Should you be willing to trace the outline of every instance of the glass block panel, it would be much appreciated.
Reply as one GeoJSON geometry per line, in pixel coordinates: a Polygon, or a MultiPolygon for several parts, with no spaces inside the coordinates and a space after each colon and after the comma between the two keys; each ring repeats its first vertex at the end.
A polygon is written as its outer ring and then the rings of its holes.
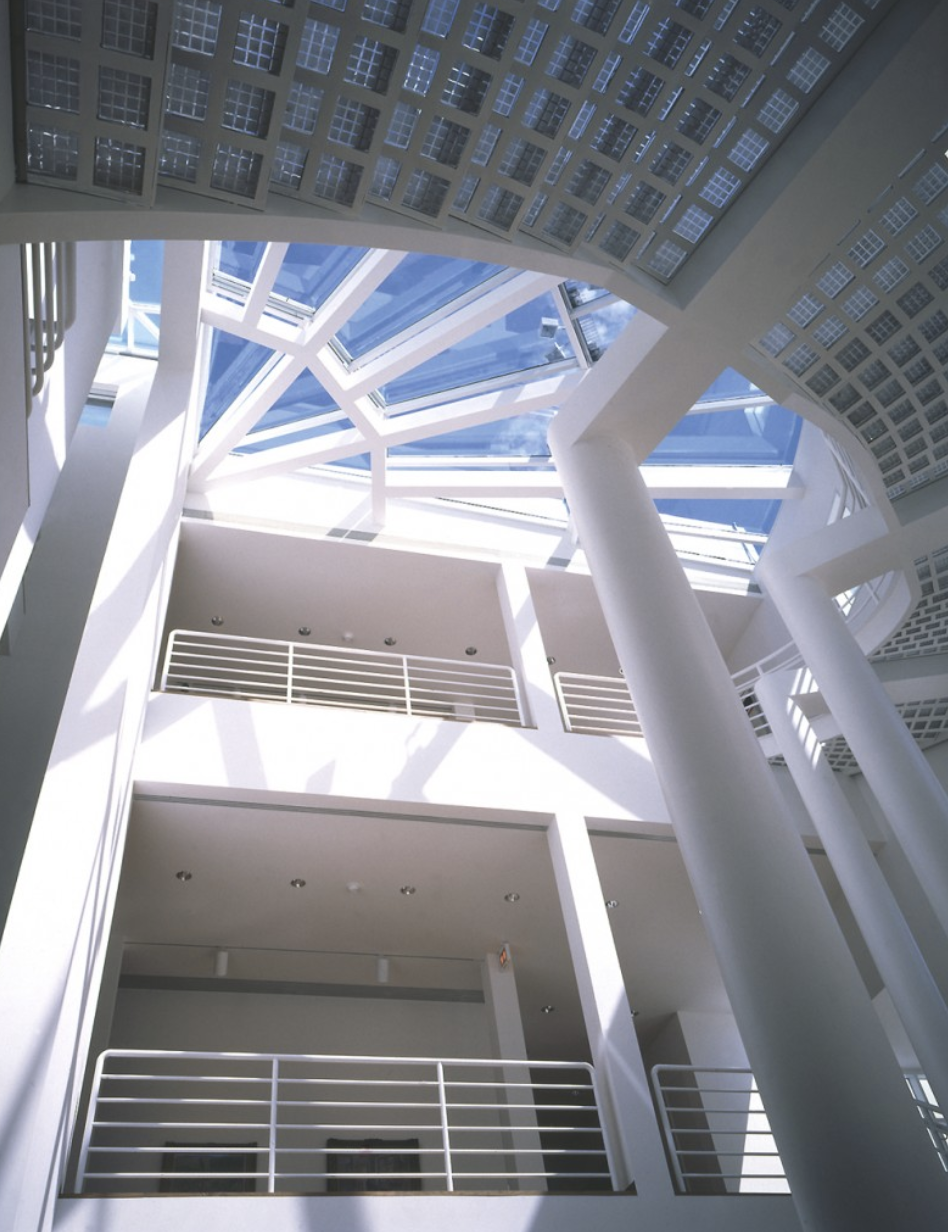
{"type": "Polygon", "coordinates": [[[642,180],[636,187],[624,208],[626,213],[643,223],[650,223],[656,212],[666,200],[666,194],[642,180]]]}
{"type": "Polygon", "coordinates": [[[879,303],[878,299],[866,286],[860,286],[842,302],[842,310],[854,320],[859,320],[869,311],[879,303]]]}
{"type": "Polygon", "coordinates": [[[340,96],[336,104],[330,124],[328,136],[330,140],[362,152],[366,151],[370,148],[380,114],[379,110],[356,100],[340,96]]]}
{"type": "Polygon", "coordinates": [[[619,7],[619,0],[577,0],[572,13],[572,21],[600,35],[606,34],[619,7]]]}
{"type": "Polygon", "coordinates": [[[840,380],[839,374],[829,365],[823,365],[807,382],[807,386],[819,397],[824,397],[840,380]]]}
{"type": "Polygon", "coordinates": [[[80,62],[72,58],[29,49],[27,53],[27,101],[30,105],[78,114],[80,93],[79,77],[80,73],[80,62]]]}
{"type": "Polygon", "coordinates": [[[528,21],[526,29],[514,54],[514,60],[528,66],[533,63],[539,51],[545,36],[549,28],[548,24],[534,19],[528,21]]]}
{"type": "Polygon", "coordinates": [[[832,12],[820,31],[820,38],[837,52],[841,51],[864,23],[864,18],[857,14],[848,4],[840,3],[832,12]]]}
{"type": "Polygon", "coordinates": [[[906,243],[905,250],[912,259],[918,263],[922,263],[943,241],[941,234],[930,225],[926,225],[913,237],[906,243]]]}
{"type": "Polygon", "coordinates": [[[398,103],[394,108],[388,131],[385,138],[385,143],[402,149],[407,148],[413,136],[420,113],[420,109],[405,103],[398,103]]]}
{"type": "Polygon", "coordinates": [[[516,220],[517,215],[524,202],[524,197],[495,185],[488,189],[477,212],[478,218],[504,231],[509,231],[516,220]]]}
{"type": "Polygon", "coordinates": [[[165,104],[165,109],[168,114],[199,120],[205,119],[207,113],[210,85],[210,75],[205,71],[178,63],[171,63],[169,71],[165,104]]]}
{"type": "Polygon", "coordinates": [[[798,101],[785,91],[777,89],[764,104],[758,114],[758,121],[771,132],[779,133],[792,118],[799,107],[798,101]]]}
{"type": "Polygon", "coordinates": [[[42,124],[30,123],[28,128],[27,145],[27,164],[29,172],[74,181],[78,175],[79,137],[77,133],[58,129],[42,124]]]}
{"type": "Polygon", "coordinates": [[[300,189],[307,158],[307,150],[293,143],[281,142],[276,145],[271,167],[270,181],[274,184],[295,189],[300,189]]]}
{"type": "Polygon", "coordinates": [[[916,340],[911,336],[907,336],[889,350],[888,355],[897,366],[902,367],[919,353],[920,347],[916,340]]]}
{"type": "Polygon", "coordinates": [[[650,256],[647,267],[660,278],[668,279],[677,271],[688,255],[687,251],[671,241],[664,241],[650,256]]]}
{"type": "Polygon", "coordinates": [[[907,198],[902,197],[882,215],[881,223],[893,236],[898,234],[917,217],[918,211],[907,198]]]}
{"type": "Polygon", "coordinates": [[[788,318],[801,328],[805,328],[820,312],[823,306],[819,299],[809,294],[805,294],[787,313],[788,318]]]}
{"type": "Polygon", "coordinates": [[[622,120],[614,114],[610,114],[603,120],[590,143],[593,148],[605,156],[618,162],[625,155],[638,131],[636,127],[622,120]]]}
{"type": "Polygon", "coordinates": [[[658,97],[664,85],[664,80],[643,68],[637,68],[631,74],[618,93],[617,100],[621,106],[645,116],[648,114],[658,97]]]}
{"type": "Polygon", "coordinates": [[[480,183],[479,177],[470,174],[464,177],[452,204],[452,209],[462,212],[466,212],[480,183]]]}
{"type": "Polygon", "coordinates": [[[871,340],[879,345],[884,344],[902,328],[901,323],[893,313],[886,310],[866,327],[866,334],[871,340]]]}
{"type": "Polygon", "coordinates": [[[275,95],[273,92],[238,80],[229,79],[226,88],[221,122],[222,127],[264,139],[268,133],[275,95]]]}
{"type": "Polygon", "coordinates": [[[728,155],[728,159],[741,169],[745,171],[751,171],[769,148],[770,142],[765,138],[752,129],[746,129],[728,155]]]}
{"type": "Polygon", "coordinates": [[[570,100],[546,90],[538,90],[526,108],[523,121],[526,126],[547,137],[554,138],[567,114],[570,106],[570,100]]]}
{"type": "Polygon", "coordinates": [[[684,172],[693,157],[691,153],[675,143],[667,141],[661,148],[651,164],[649,169],[656,177],[664,179],[671,184],[675,184],[684,172]]]}
{"type": "Polygon", "coordinates": [[[784,365],[795,375],[801,375],[811,367],[818,357],[818,353],[811,347],[805,344],[801,344],[794,349],[784,361],[784,365]]]}
{"type": "Polygon", "coordinates": [[[581,86],[596,54],[596,49],[568,35],[561,38],[546,68],[547,73],[567,85],[576,88],[581,86]]]}
{"type": "Polygon", "coordinates": [[[447,82],[441,96],[443,103],[454,107],[467,114],[475,115],[479,113],[488,89],[492,81],[491,75],[465,62],[456,62],[449,72],[447,82]]]}
{"type": "Polygon", "coordinates": [[[406,28],[411,8],[411,0],[363,0],[362,15],[365,21],[402,33],[406,28]]]}
{"type": "Polygon", "coordinates": [[[77,39],[81,38],[82,0],[26,0],[25,8],[26,26],[27,30],[62,38],[77,39]]]}
{"type": "Polygon", "coordinates": [[[490,159],[496,146],[502,130],[497,126],[488,124],[483,126],[478,136],[476,145],[471,157],[471,163],[480,166],[486,166],[490,159]]]}
{"type": "Polygon", "coordinates": [[[616,74],[621,63],[621,56],[615,52],[606,56],[593,82],[593,90],[600,93],[604,93],[610,85],[616,74]]]}
{"type": "Polygon", "coordinates": [[[908,317],[912,318],[932,301],[933,297],[931,292],[921,283],[917,283],[897,298],[897,304],[908,317]]]}
{"type": "Polygon", "coordinates": [[[939,289],[944,290],[948,289],[948,257],[941,259],[935,266],[928,270],[928,274],[939,288],[939,289]]]}
{"type": "Polygon", "coordinates": [[[693,37],[692,32],[686,27],[667,18],[662,20],[649,37],[645,47],[645,55],[668,67],[675,67],[693,37]]]}
{"type": "Polygon", "coordinates": [[[700,19],[705,17],[716,0],[676,0],[676,7],[687,13],[700,19]]]}
{"type": "Polygon", "coordinates": [[[217,46],[223,5],[216,0],[179,0],[175,5],[172,32],[172,44],[179,49],[209,56],[214,54],[217,46]]]}
{"type": "Polygon", "coordinates": [[[686,137],[700,145],[705,141],[721,118],[722,112],[698,96],[690,102],[677,126],[678,131],[686,137]]]}
{"type": "Polygon", "coordinates": [[[618,260],[625,260],[628,256],[640,236],[640,232],[632,229],[620,222],[614,221],[608,227],[599,243],[599,247],[609,255],[618,260]]]}
{"type": "Polygon", "coordinates": [[[709,179],[699,192],[700,197],[719,208],[723,208],[727,205],[731,198],[742,186],[741,179],[725,168],[719,168],[714,171],[709,179]]]}
{"type": "Polygon", "coordinates": [[[717,60],[705,82],[705,88],[728,101],[732,101],[737,94],[750,72],[750,67],[729,54],[724,54],[717,60]]]}
{"type": "Polygon", "coordinates": [[[836,359],[847,371],[851,371],[871,354],[870,348],[860,338],[855,338],[844,346],[837,354],[836,359]]]}
{"type": "Polygon", "coordinates": [[[829,66],[830,62],[828,58],[813,48],[807,48],[788,72],[787,77],[790,84],[806,95],[813,89],[829,66]]]}
{"type": "Polygon", "coordinates": [[[422,156],[430,158],[446,166],[457,167],[471,133],[470,129],[436,115],[432,121],[422,143],[421,152],[422,156]]]}
{"type": "Polygon", "coordinates": [[[555,205],[543,229],[543,233],[564,244],[571,245],[577,238],[588,219],[588,215],[564,203],[560,202],[555,205]]]}
{"type": "Polygon", "coordinates": [[[759,58],[763,55],[772,40],[782,27],[782,22],[763,8],[757,7],[750,10],[744,17],[734,35],[734,43],[759,58]]]}
{"type": "Polygon", "coordinates": [[[834,316],[828,318],[812,331],[813,340],[827,350],[848,332],[847,326],[838,318],[834,316]]]}
{"type": "Polygon", "coordinates": [[[534,226],[548,199],[548,194],[540,192],[536,195],[524,216],[523,222],[523,226],[529,228],[534,226]]]}
{"type": "Polygon", "coordinates": [[[515,138],[508,146],[498,166],[498,172],[528,186],[532,184],[546,155],[546,150],[520,138],[515,138]]]}
{"type": "Polygon", "coordinates": [[[566,191],[590,204],[595,204],[598,200],[611,178],[610,173],[590,160],[584,159],[578,164],[566,186],[566,191]]]}
{"type": "Polygon", "coordinates": [[[515,74],[507,74],[501,83],[493,107],[494,112],[503,116],[508,116],[513,109],[524,83],[523,78],[515,74]]]}
{"type": "Polygon", "coordinates": [[[404,88],[409,91],[423,96],[427,95],[429,89],[440,59],[440,53],[424,46],[418,44],[412,54],[404,84],[404,88]]]}
{"type": "Polygon", "coordinates": [[[546,174],[544,182],[548,185],[553,186],[557,184],[566,165],[572,159],[572,152],[567,146],[562,146],[557,151],[546,174]]]}
{"type": "Polygon", "coordinates": [[[355,203],[363,170],[361,166],[331,155],[324,154],[320,157],[313,185],[313,193],[317,197],[350,207],[355,203]]]}
{"type": "Polygon", "coordinates": [[[162,134],[159,152],[158,169],[159,175],[190,183],[195,183],[201,158],[203,143],[199,138],[166,130],[162,134]]]}
{"type": "Polygon", "coordinates": [[[830,298],[834,298],[852,281],[855,276],[842,262],[837,262],[826,271],[817,282],[818,288],[830,298]]]}
{"type": "Polygon", "coordinates": [[[211,188],[238,196],[253,197],[257,189],[262,163],[262,155],[227,143],[219,143],[216,148],[211,170],[210,183],[211,188]]]}
{"type": "Polygon", "coordinates": [[[323,97],[323,90],[295,80],[291,85],[283,124],[287,129],[309,135],[314,131],[323,97]]]}
{"type": "Polygon", "coordinates": [[[417,169],[409,177],[401,204],[405,207],[430,217],[437,217],[443,207],[450,185],[448,180],[417,169]]]}
{"type": "Polygon", "coordinates": [[[348,83],[362,86],[377,93],[383,94],[387,92],[398,54],[395,48],[372,39],[363,37],[354,40],[345,69],[344,78],[348,83]]]}
{"type": "Polygon", "coordinates": [[[327,23],[308,18],[305,23],[297,59],[297,66],[315,73],[326,74],[331,69],[333,55],[339,38],[339,29],[327,23]]]}
{"type": "Polygon", "coordinates": [[[97,186],[138,195],[142,192],[144,176],[145,150],[141,146],[108,138],[96,138],[93,171],[93,181],[97,186]]]}
{"type": "Polygon", "coordinates": [[[442,38],[446,37],[451,28],[458,6],[458,0],[430,0],[422,25],[422,30],[429,34],[442,38]]]}
{"type": "Polygon", "coordinates": [[[158,6],[155,0],[104,0],[102,12],[101,44],[103,48],[114,50],[148,59],[154,58],[158,6]]]}
{"type": "Polygon", "coordinates": [[[386,201],[391,200],[402,165],[395,159],[384,156],[377,159],[369,192],[370,196],[386,201]]]}
{"type": "Polygon", "coordinates": [[[273,74],[279,74],[282,64],[289,28],[283,23],[264,18],[245,11],[239,18],[233,57],[234,63],[273,74]]]}
{"type": "Polygon", "coordinates": [[[948,185],[948,169],[940,163],[935,163],[913,184],[913,190],[920,199],[926,204],[930,204],[948,185]]]}
{"type": "Polygon", "coordinates": [[[694,244],[699,242],[713,221],[713,216],[695,205],[688,207],[673,228],[674,233],[694,244]]]}
{"type": "Polygon", "coordinates": [[[891,376],[891,371],[882,360],[876,359],[871,362],[858,374],[858,378],[864,385],[870,391],[876,388],[882,381],[891,376]]]}
{"type": "Polygon", "coordinates": [[[477,3],[462,39],[463,46],[492,59],[499,60],[502,55],[514,23],[514,16],[483,3],[477,3]]]}
{"type": "Polygon", "coordinates": [[[104,65],[99,68],[98,83],[97,117],[102,120],[123,124],[139,128],[145,128],[148,120],[151,86],[151,78],[104,65]]]}
{"type": "Polygon", "coordinates": [[[643,0],[635,0],[630,9],[629,14],[619,34],[619,43],[627,45],[632,44],[640,30],[649,12],[650,5],[643,0]]]}
{"type": "Polygon", "coordinates": [[[858,265],[863,268],[870,264],[885,247],[885,242],[874,231],[869,230],[849,249],[848,256],[858,265]]]}

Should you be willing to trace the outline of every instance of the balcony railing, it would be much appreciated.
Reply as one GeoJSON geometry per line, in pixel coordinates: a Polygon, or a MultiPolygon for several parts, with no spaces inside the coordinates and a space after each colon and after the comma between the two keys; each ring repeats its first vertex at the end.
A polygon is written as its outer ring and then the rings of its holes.
{"type": "Polygon", "coordinates": [[[463,721],[486,721],[521,727],[525,723],[516,676],[509,666],[421,657],[307,644],[177,630],[170,634],[160,686],[162,691],[251,700],[265,700],[390,712],[463,721]]]}
{"type": "Polygon", "coordinates": [[[81,1148],[77,1185],[79,1193],[290,1193],[391,1191],[606,1190],[616,1189],[598,1109],[595,1075],[588,1063],[110,1050],[98,1058],[81,1148]]]}

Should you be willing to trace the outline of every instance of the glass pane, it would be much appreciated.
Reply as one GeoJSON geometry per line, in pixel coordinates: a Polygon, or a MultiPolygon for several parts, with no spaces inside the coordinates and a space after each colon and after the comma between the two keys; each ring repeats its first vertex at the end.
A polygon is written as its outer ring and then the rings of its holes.
{"type": "Polygon", "coordinates": [[[290,244],[274,286],[274,293],[312,309],[318,308],[343,279],[358,263],[368,250],[363,248],[350,248],[322,245],[290,244]]]}
{"type": "Polygon", "coordinates": [[[275,352],[268,347],[239,338],[215,329],[212,341],[208,380],[200,432],[202,438],[245,389],[275,352]]]}
{"type": "Polygon", "coordinates": [[[752,500],[658,500],[655,503],[659,513],[694,521],[718,523],[726,527],[756,533],[769,534],[781,506],[781,501],[752,500]]]}
{"type": "MultiPolygon", "coordinates": [[[[470,464],[473,459],[491,459],[489,470],[519,469],[550,469],[552,465],[547,440],[547,430],[554,413],[553,409],[524,414],[494,423],[484,424],[394,447],[389,450],[390,457],[438,459],[440,469],[476,469],[470,464]],[[516,459],[531,458],[532,466],[516,466],[516,459]]],[[[482,465],[476,465],[478,471],[486,468],[482,465]]]]}
{"type": "Polygon", "coordinates": [[[409,254],[356,311],[350,319],[338,332],[337,338],[351,357],[356,358],[427,316],[437,311],[501,271],[503,267],[474,261],[447,259],[443,257],[409,254]]]}
{"type": "Polygon", "coordinates": [[[242,280],[248,284],[252,283],[267,245],[262,242],[238,241],[225,241],[220,244],[218,268],[224,274],[242,280]]]}
{"type": "MultiPolygon", "coordinates": [[[[312,372],[308,370],[299,375],[286,391],[277,399],[251,430],[255,433],[293,423],[298,420],[320,416],[338,409],[337,405],[330,397],[312,372]]],[[[285,443],[286,438],[280,438],[280,443],[285,443]]]]}
{"type": "Polygon", "coordinates": [[[715,465],[786,465],[793,462],[801,425],[800,417],[778,405],[748,406],[742,409],[690,414],[682,419],[648,459],[648,463],[715,465]]]}
{"type": "Polygon", "coordinates": [[[276,447],[329,435],[353,428],[351,421],[344,417],[340,417],[312,423],[296,431],[287,432],[278,438],[255,442],[251,436],[243,444],[233,450],[233,453],[247,455],[257,453],[276,447]]]}

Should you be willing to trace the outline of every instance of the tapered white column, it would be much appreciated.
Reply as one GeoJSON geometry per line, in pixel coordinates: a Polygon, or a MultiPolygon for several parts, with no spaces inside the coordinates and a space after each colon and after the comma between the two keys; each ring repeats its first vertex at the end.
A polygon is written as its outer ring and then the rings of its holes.
{"type": "Polygon", "coordinates": [[[553,452],[610,631],[638,711],[684,859],[771,1122],[804,1227],[826,1232],[859,1232],[923,1225],[948,1203],[948,1187],[830,907],[789,818],[710,631],[676,557],[627,442],[611,436],[589,437],[560,446],[556,420],[550,435],[553,452]]]}
{"type": "Polygon", "coordinates": [[[891,996],[902,1023],[941,1107],[948,1108],[948,1010],[912,933],[864,835],[858,819],[829,766],[809,720],[791,694],[799,679],[794,671],[762,677],[755,690],[780,749],[879,972],[891,996]]]}
{"type": "Polygon", "coordinates": [[[603,1120],[612,1146],[613,1162],[620,1189],[634,1183],[639,1196],[657,1198],[671,1195],[671,1182],[660,1138],[657,1121],[595,862],[584,818],[580,814],[563,812],[554,817],[547,835],[593,1062],[597,1075],[603,1120]]]}
{"type": "Polygon", "coordinates": [[[882,685],[845,623],[837,604],[817,579],[806,575],[787,578],[765,567],[761,576],[767,590],[833,714],[887,820],[943,928],[948,934],[948,797],[882,685]]]}

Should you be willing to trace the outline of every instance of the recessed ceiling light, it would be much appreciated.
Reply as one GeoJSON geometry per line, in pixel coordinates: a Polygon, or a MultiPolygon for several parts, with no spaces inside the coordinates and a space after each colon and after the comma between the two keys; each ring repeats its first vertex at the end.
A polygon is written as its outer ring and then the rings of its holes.
{"type": "Polygon", "coordinates": [[[556,658],[553,656],[547,656],[547,660],[548,665],[553,666],[556,662],[556,658]]]}
{"type": "Polygon", "coordinates": [[[305,879],[296,877],[298,878],[292,878],[289,884],[294,888],[303,888],[307,884],[305,879]]]}
{"type": "Polygon", "coordinates": [[[470,646],[465,649],[465,654],[469,656],[473,656],[478,653],[477,648],[473,646],[470,646]]]}
{"type": "Polygon", "coordinates": [[[552,1004],[548,1004],[541,1007],[541,1012],[545,1015],[551,1014],[555,1012],[555,1008],[552,1004]]]}
{"type": "Polygon", "coordinates": [[[311,635],[312,631],[309,626],[304,625],[299,627],[298,632],[299,636],[307,637],[311,635]]]}
{"type": "Polygon", "coordinates": [[[619,905],[618,900],[613,898],[605,899],[605,905],[607,909],[611,910],[615,910],[619,905]]]}
{"type": "Polygon", "coordinates": [[[349,893],[359,893],[363,889],[362,884],[356,881],[351,881],[346,884],[346,888],[349,893]]]}
{"type": "Polygon", "coordinates": [[[185,870],[178,870],[175,875],[176,879],[182,882],[186,882],[192,880],[192,872],[185,870]]]}
{"type": "Polygon", "coordinates": [[[416,887],[407,883],[400,888],[400,893],[405,896],[413,896],[416,892],[416,887]]]}
{"type": "Polygon", "coordinates": [[[518,902],[520,898],[520,893],[513,891],[508,893],[504,897],[505,901],[509,903],[514,903],[518,902]]]}
{"type": "Polygon", "coordinates": [[[216,615],[211,617],[211,624],[216,627],[222,626],[224,622],[224,618],[216,615]]]}
{"type": "Polygon", "coordinates": [[[389,636],[384,639],[384,644],[389,647],[393,646],[397,643],[397,639],[393,637],[389,636]]]}

